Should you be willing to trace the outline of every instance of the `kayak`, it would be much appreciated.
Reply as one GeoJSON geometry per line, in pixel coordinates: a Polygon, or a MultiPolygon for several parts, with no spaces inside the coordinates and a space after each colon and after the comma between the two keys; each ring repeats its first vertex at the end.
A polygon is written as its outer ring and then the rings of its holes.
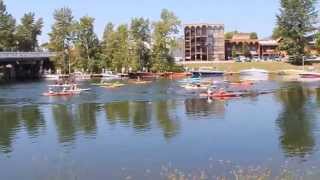
{"type": "Polygon", "coordinates": [[[131,83],[136,84],[147,84],[153,82],[151,81],[131,81],[131,83]]]}
{"type": "Polygon", "coordinates": [[[116,84],[111,84],[106,86],[102,86],[102,87],[109,88],[118,88],[124,86],[125,86],[125,84],[115,83],[116,84]]]}
{"type": "Polygon", "coordinates": [[[199,95],[202,97],[217,98],[230,98],[235,97],[239,97],[243,94],[228,92],[218,92],[216,93],[209,94],[205,93],[199,95]]]}
{"type": "Polygon", "coordinates": [[[70,96],[75,95],[80,93],[70,92],[49,92],[47,93],[43,93],[43,96],[70,96]]]}
{"type": "Polygon", "coordinates": [[[199,85],[201,86],[193,85],[184,85],[186,86],[181,86],[184,88],[188,90],[204,90],[208,89],[208,86],[203,86],[199,85]]]}

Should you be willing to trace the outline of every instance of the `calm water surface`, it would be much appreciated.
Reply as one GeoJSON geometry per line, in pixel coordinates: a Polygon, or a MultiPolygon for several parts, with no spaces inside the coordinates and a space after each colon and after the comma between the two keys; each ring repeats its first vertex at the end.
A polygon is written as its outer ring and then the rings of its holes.
{"type": "Polygon", "coordinates": [[[223,101],[202,99],[195,93],[186,91],[179,87],[178,81],[158,80],[151,84],[145,85],[129,85],[119,89],[108,90],[85,83],[83,85],[92,88],[91,92],[69,98],[51,98],[40,96],[47,88],[47,82],[21,83],[0,86],[0,169],[1,179],[8,180],[22,179],[26,180],[45,179],[166,179],[167,173],[172,172],[197,173],[205,171],[210,175],[229,176],[232,169],[259,167],[269,169],[276,176],[282,168],[292,169],[301,174],[307,173],[311,170],[317,171],[320,164],[320,136],[319,132],[320,118],[320,82],[307,83],[287,82],[276,80],[263,81],[253,88],[260,90],[275,90],[274,93],[259,96],[223,101]]]}

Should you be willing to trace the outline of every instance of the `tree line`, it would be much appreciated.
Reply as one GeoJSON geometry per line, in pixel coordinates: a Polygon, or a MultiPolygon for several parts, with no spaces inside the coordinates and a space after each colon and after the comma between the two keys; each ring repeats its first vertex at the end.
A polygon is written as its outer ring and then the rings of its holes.
{"type": "MultiPolygon", "coordinates": [[[[175,65],[172,53],[177,45],[177,40],[176,36],[179,32],[181,22],[174,13],[166,9],[162,10],[159,21],[151,22],[148,18],[138,17],[132,18],[130,23],[126,24],[121,24],[117,26],[109,21],[106,26],[101,41],[98,37],[94,29],[94,18],[89,16],[84,16],[79,19],[74,18],[71,8],[64,8],[56,9],[53,14],[54,20],[49,37],[49,41],[40,47],[53,52],[57,52],[57,56],[53,60],[56,68],[61,69],[63,73],[69,73],[77,70],[92,73],[102,72],[103,68],[119,72],[124,71],[151,71],[155,72],[176,71],[181,70],[180,66],[175,65]]],[[[34,13],[26,13],[21,19],[21,24],[16,25],[16,21],[12,15],[8,13],[3,0],[0,0],[0,51],[35,51],[40,50],[37,38],[41,33],[43,22],[42,18],[36,19],[34,13]]]]}
{"type": "Polygon", "coordinates": [[[37,39],[38,36],[41,35],[41,30],[43,26],[43,22],[42,18],[36,19],[35,14],[31,12],[23,14],[25,15],[20,19],[20,24],[17,24],[15,19],[7,10],[3,0],[0,0],[0,51],[35,51],[39,47],[37,39]]]}

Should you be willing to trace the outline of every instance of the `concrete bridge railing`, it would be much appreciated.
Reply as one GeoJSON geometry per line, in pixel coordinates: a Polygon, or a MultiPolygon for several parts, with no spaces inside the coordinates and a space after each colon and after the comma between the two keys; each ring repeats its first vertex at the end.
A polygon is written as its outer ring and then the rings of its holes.
{"type": "Polygon", "coordinates": [[[57,53],[53,52],[0,52],[0,59],[20,59],[37,58],[46,58],[53,57],[57,55],[57,53]]]}

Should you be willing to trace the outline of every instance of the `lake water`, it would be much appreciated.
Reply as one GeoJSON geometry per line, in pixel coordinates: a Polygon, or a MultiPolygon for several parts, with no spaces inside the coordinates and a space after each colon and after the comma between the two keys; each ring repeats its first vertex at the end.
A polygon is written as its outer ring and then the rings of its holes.
{"type": "Polygon", "coordinates": [[[0,179],[4,180],[83,179],[166,179],[174,176],[215,178],[217,176],[224,176],[234,179],[238,173],[259,174],[266,173],[274,178],[281,175],[288,176],[306,176],[310,178],[320,179],[320,152],[319,148],[320,142],[320,82],[299,83],[282,81],[273,78],[273,80],[263,81],[252,87],[257,90],[272,90],[273,93],[258,96],[225,100],[210,100],[199,97],[197,93],[187,91],[179,87],[179,82],[172,80],[158,80],[146,85],[130,85],[117,89],[109,90],[91,85],[87,82],[83,83],[83,87],[91,87],[91,91],[78,96],[66,98],[53,98],[40,96],[46,90],[48,82],[35,82],[0,85],[0,179]]]}

